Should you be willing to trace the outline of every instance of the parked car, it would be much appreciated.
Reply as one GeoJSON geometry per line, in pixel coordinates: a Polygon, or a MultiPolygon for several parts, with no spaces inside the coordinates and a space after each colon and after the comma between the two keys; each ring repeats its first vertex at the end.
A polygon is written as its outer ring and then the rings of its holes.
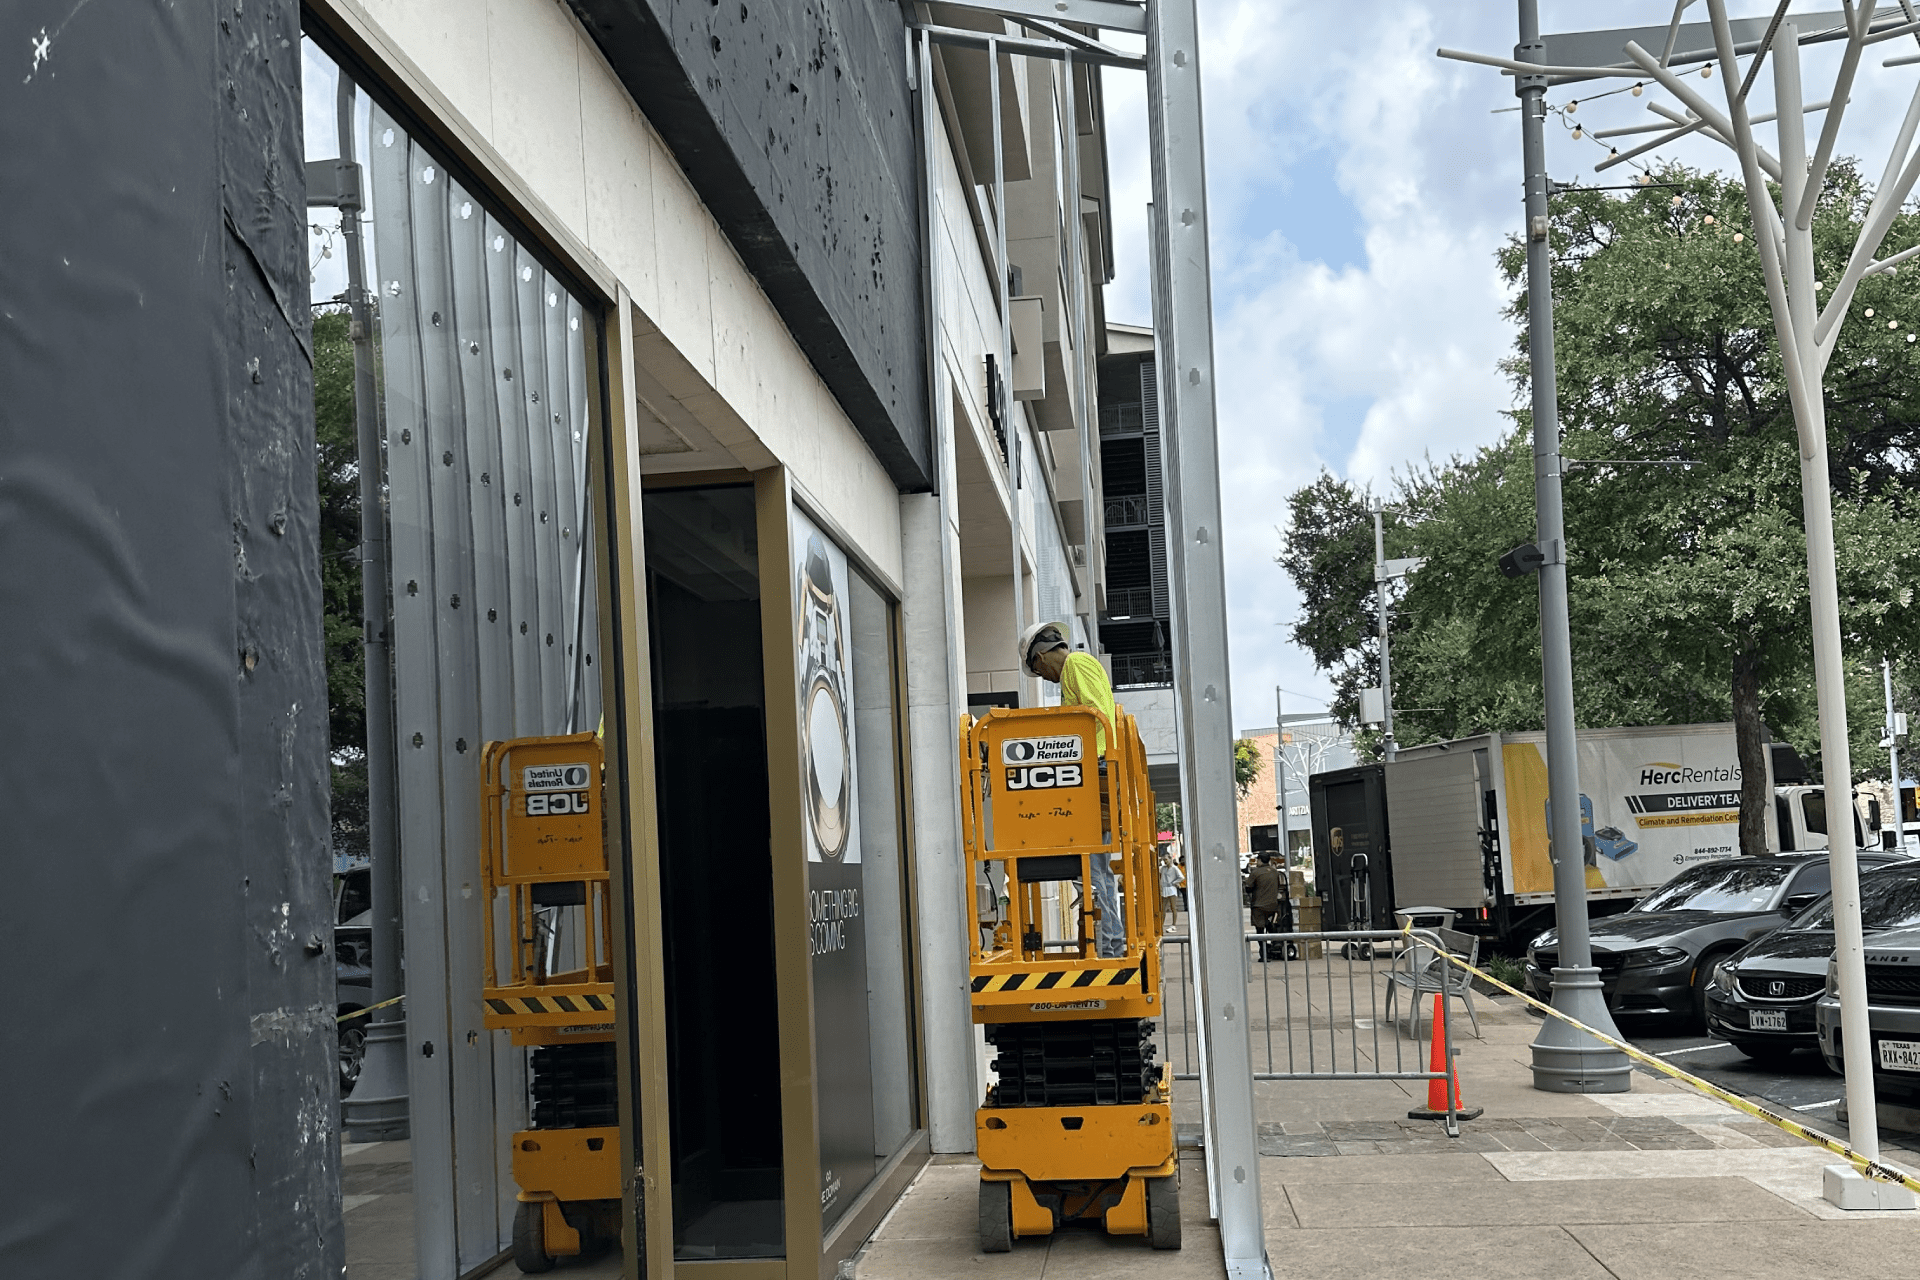
{"type": "MultiPolygon", "coordinates": [[[[1710,969],[1706,993],[1708,1030],[1755,1059],[1778,1059],[1800,1048],[1818,1048],[1815,1004],[1825,988],[1827,967],[1834,950],[1832,897],[1828,894],[1784,926],[1761,937],[1710,969]]],[[[1890,930],[1920,926],[1920,860],[1906,859],[1862,871],[1861,910],[1863,927],[1869,936],[1890,930]]]]}
{"type": "MultiPolygon", "coordinates": [[[[1920,927],[1880,933],[1866,940],[1865,953],[1869,1025],[1872,1043],[1871,1062],[1876,1093],[1889,1095],[1908,1107],[1920,1102],[1920,927]]],[[[1819,1047],[1828,1068],[1844,1074],[1844,1052],[1836,978],[1830,961],[1824,988],[1814,1008],[1819,1047]]]]}
{"type": "MultiPolygon", "coordinates": [[[[1682,1016],[1697,1026],[1705,1026],[1707,978],[1713,966],[1758,936],[1778,928],[1827,893],[1830,886],[1828,855],[1824,852],[1799,856],[1730,859],[1693,866],[1679,873],[1627,911],[1591,921],[1592,951],[1609,1009],[1616,1013],[1662,1013],[1682,1016]]],[[[1557,929],[1538,936],[1528,949],[1528,987],[1538,998],[1547,999],[1551,992],[1551,970],[1559,963],[1557,929]]],[[[1858,858],[1863,869],[1895,860],[1898,855],[1863,851],[1858,858]]]]}

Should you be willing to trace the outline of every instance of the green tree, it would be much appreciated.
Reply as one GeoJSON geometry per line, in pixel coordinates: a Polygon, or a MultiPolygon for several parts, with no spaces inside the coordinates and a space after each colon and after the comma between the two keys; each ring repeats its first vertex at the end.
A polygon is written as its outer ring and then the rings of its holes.
{"type": "Polygon", "coordinates": [[[314,383],[324,641],[328,690],[334,845],[339,853],[366,853],[367,787],[364,654],[362,644],[358,446],[353,401],[353,348],[349,333],[350,318],[344,308],[317,312],[313,318],[314,383]]]}
{"type": "MultiPolygon", "coordinates": [[[[1556,199],[1550,231],[1556,310],[1556,367],[1562,423],[1577,716],[1587,726],[1732,718],[1744,773],[1742,846],[1758,851],[1764,828],[1763,728],[1772,721],[1817,768],[1817,741],[1801,689],[1810,688],[1810,649],[1797,442],[1772,343],[1772,326],[1740,188],[1721,177],[1674,169],[1660,175],[1676,187],[1564,193],[1556,199]]],[[[1482,451],[1400,477],[1387,554],[1427,556],[1392,615],[1396,704],[1440,708],[1398,717],[1402,740],[1540,726],[1537,582],[1499,577],[1496,556],[1534,536],[1530,415],[1521,409],[1508,437],[1482,451]]],[[[1870,279],[1855,307],[1875,310],[1844,330],[1826,381],[1844,620],[1849,645],[1862,655],[1905,651],[1920,635],[1910,587],[1920,560],[1910,461],[1920,442],[1920,411],[1907,407],[1920,386],[1920,350],[1906,339],[1920,318],[1911,284],[1881,276],[1870,279]]],[[[1309,599],[1297,636],[1339,683],[1375,665],[1360,617],[1371,627],[1371,548],[1355,556],[1355,493],[1326,475],[1290,503],[1296,524],[1282,560],[1309,599]]],[[[1822,267],[1836,272],[1868,197],[1852,167],[1837,165],[1820,206],[1822,267]]],[[[1508,314],[1525,325],[1524,247],[1513,241],[1498,256],[1515,293],[1508,314]]],[[[1528,374],[1524,328],[1505,369],[1523,394],[1528,374]]],[[[1883,253],[1920,239],[1920,219],[1905,214],[1883,253]]],[[[1853,705],[1856,727],[1880,722],[1878,698],[1853,705]]]]}
{"type": "Polygon", "coordinates": [[[1239,796],[1244,799],[1263,770],[1265,762],[1264,753],[1259,743],[1242,737],[1233,743],[1235,784],[1239,796]]]}

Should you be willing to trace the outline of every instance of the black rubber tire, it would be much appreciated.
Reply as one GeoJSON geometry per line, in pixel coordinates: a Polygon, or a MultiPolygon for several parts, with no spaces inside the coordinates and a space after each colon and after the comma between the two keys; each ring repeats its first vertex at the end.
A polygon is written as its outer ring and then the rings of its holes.
{"type": "Polygon", "coordinates": [[[1725,948],[1705,954],[1699,959],[1694,970],[1694,978],[1691,990],[1691,1011],[1688,1023],[1690,1029],[1703,1033],[1708,1029],[1706,1002],[1706,988],[1711,978],[1713,967],[1730,955],[1731,951],[1725,948]]]}
{"type": "Polygon", "coordinates": [[[1785,1062],[1794,1053],[1797,1046],[1786,1044],[1778,1044],[1740,1040],[1734,1040],[1733,1044],[1743,1055],[1754,1061],[1771,1065],[1777,1065],[1785,1062]]]}
{"type": "Polygon", "coordinates": [[[1012,1251],[1013,1237],[1011,1214],[1011,1184],[1003,1181],[982,1181],[979,1185],[979,1239],[981,1251],[985,1253],[1003,1253],[1012,1251]]]}
{"type": "Polygon", "coordinates": [[[523,1273],[532,1274],[544,1273],[552,1269],[555,1259],[546,1252],[544,1240],[544,1216],[542,1204],[522,1201],[517,1203],[512,1234],[512,1250],[515,1263],[523,1273]]]}
{"type": "MultiPolygon", "coordinates": [[[[339,1046],[339,1083],[342,1097],[350,1095],[361,1072],[365,1054],[366,1036],[366,1023],[364,1018],[357,1018],[350,1022],[341,1024],[338,1034],[339,1046]]],[[[343,1013],[358,1010],[342,1010],[343,1013]]]]}
{"type": "Polygon", "coordinates": [[[1182,1229],[1177,1176],[1147,1179],[1146,1186],[1149,1243],[1155,1250],[1179,1250],[1182,1246],[1182,1229]]]}

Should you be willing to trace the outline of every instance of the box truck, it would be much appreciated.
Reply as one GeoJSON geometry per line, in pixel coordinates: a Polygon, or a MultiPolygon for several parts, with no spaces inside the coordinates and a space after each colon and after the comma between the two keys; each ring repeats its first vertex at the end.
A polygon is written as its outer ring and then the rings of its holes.
{"type": "MultiPolygon", "coordinates": [[[[1401,749],[1394,763],[1357,766],[1310,777],[1309,792],[1316,877],[1330,929],[1393,928],[1397,909],[1428,906],[1455,913],[1455,926],[1490,935],[1509,949],[1552,922],[1553,865],[1548,836],[1550,813],[1543,732],[1486,735],[1401,749]]],[[[1732,726],[1724,724],[1580,730],[1579,735],[1581,855],[1589,898],[1596,916],[1623,909],[1688,866],[1737,856],[1741,778],[1732,726]]],[[[1827,847],[1824,789],[1807,783],[1790,748],[1769,743],[1766,838],[1769,851],[1797,852],[1827,847]],[[1794,782],[1776,786],[1776,769],[1794,782]]],[[[1853,815],[1854,837],[1863,845],[1879,843],[1879,804],[1857,795],[1853,815]]]]}

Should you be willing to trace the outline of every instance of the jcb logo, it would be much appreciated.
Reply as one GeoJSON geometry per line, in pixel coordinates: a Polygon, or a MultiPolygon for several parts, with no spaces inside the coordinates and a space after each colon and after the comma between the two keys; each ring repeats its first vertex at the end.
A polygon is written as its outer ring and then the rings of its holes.
{"type": "Polygon", "coordinates": [[[583,815],[589,813],[589,794],[585,792],[559,792],[542,794],[531,794],[526,797],[526,812],[528,816],[583,815]]]}
{"type": "Polygon", "coordinates": [[[1082,786],[1083,782],[1083,773],[1081,764],[1063,764],[1011,768],[1007,770],[1007,786],[1008,790],[1045,789],[1082,786]]]}

